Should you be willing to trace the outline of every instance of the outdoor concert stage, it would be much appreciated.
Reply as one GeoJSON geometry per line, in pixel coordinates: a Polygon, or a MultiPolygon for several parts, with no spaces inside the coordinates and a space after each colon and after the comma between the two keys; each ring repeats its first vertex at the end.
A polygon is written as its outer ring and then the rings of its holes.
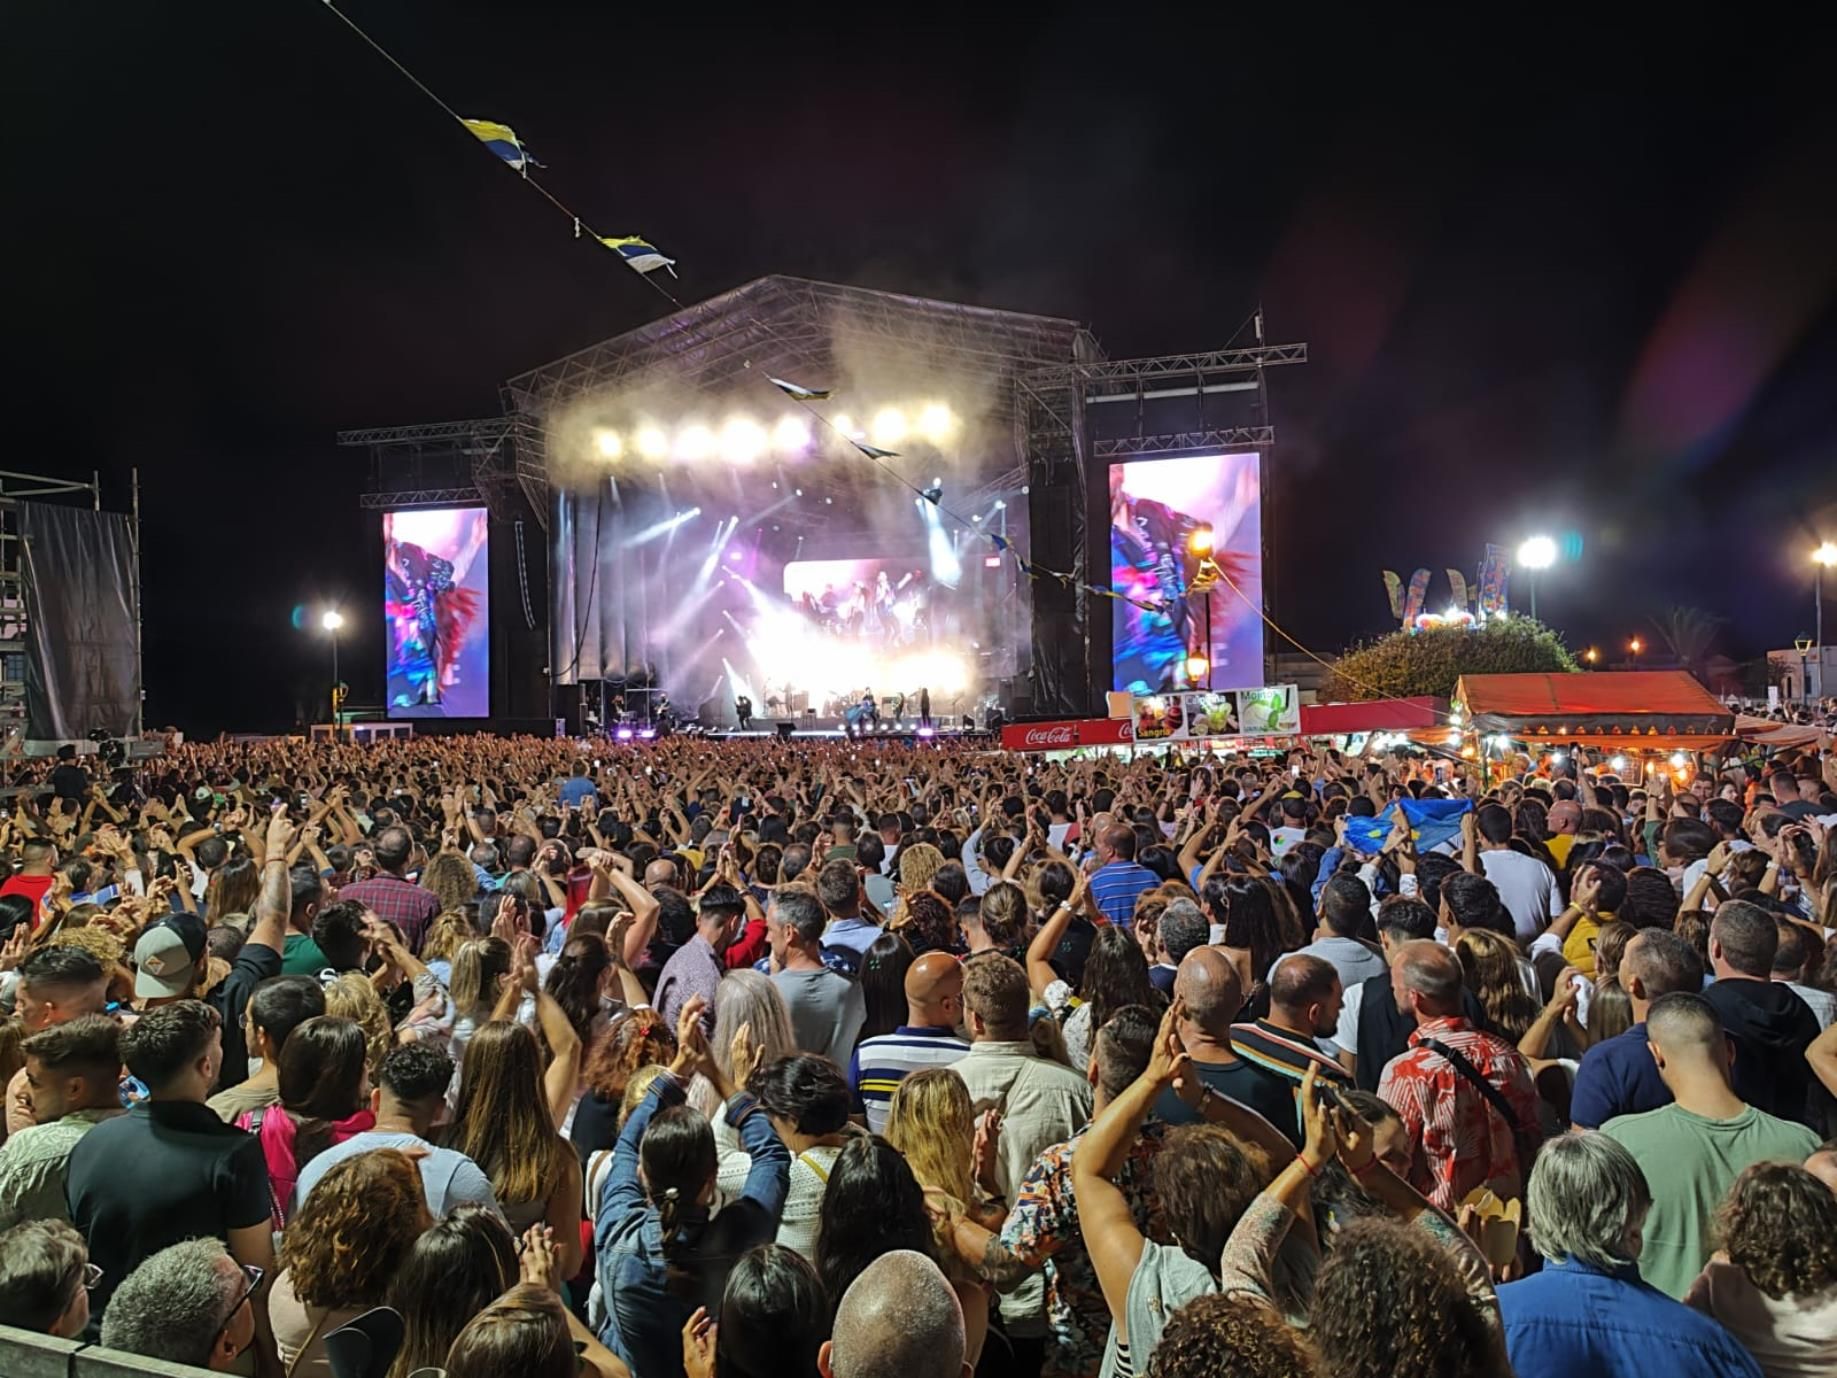
{"type": "Polygon", "coordinates": [[[936,723],[1089,715],[1111,688],[1183,688],[1202,649],[1229,684],[1264,682],[1260,619],[1267,366],[1306,361],[1306,345],[1264,346],[1253,346],[1165,358],[1107,361],[1090,331],[1073,321],[784,277],[764,277],[509,380],[503,418],[342,433],[341,442],[370,448],[376,472],[363,504],[384,514],[389,717],[473,722],[546,719],[576,733],[648,725],[666,695],[675,721],[732,729],[743,696],[761,726],[790,719],[797,734],[840,732],[842,714],[870,694],[888,719],[915,721],[923,697],[936,723]],[[1194,591],[1187,536],[1202,527],[1215,538],[1234,593],[1194,591]]]}

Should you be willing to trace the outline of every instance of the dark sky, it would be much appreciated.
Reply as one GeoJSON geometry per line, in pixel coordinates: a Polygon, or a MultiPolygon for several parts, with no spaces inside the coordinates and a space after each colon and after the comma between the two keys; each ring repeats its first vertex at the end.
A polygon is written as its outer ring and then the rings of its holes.
{"type": "MultiPolygon", "coordinates": [[[[1072,317],[1090,324],[1112,357],[1221,346],[1261,299],[1273,339],[1307,339],[1313,363],[1274,374],[1279,621],[1323,650],[1385,626],[1380,568],[1474,566],[1483,543],[1545,530],[1580,537],[1581,557],[1546,579],[1539,603],[1575,644],[1616,644],[1672,603],[1724,615],[1723,650],[1745,656],[1809,631],[1811,537],[1837,533],[1837,102],[1816,43],[1750,34],[1726,11],[1677,11],[1621,41],[1606,14],[1560,21],[1546,35],[1449,16],[1417,29],[1307,6],[1279,19],[1253,10],[907,8],[897,27],[860,8],[649,9],[630,5],[347,0],[347,11],[463,112],[510,122],[548,165],[549,184],[609,232],[641,231],[681,260],[685,300],[777,271],[1072,317]]],[[[663,303],[507,173],[313,0],[143,5],[65,1],[10,9],[0,63],[14,138],[3,234],[14,424],[7,468],[103,474],[109,502],[125,504],[132,465],[144,485],[148,720],[203,731],[284,726],[324,671],[324,643],[289,626],[290,609],[334,599],[359,612],[346,672],[360,701],[379,695],[375,521],[356,507],[366,456],[332,444],[337,428],[495,414],[503,378],[653,317],[663,303]]]]}

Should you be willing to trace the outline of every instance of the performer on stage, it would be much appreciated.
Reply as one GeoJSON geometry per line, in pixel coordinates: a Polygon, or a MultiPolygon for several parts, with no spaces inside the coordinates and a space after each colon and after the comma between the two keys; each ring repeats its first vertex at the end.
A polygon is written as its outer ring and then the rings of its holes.
{"type": "Polygon", "coordinates": [[[919,726],[928,728],[932,726],[931,709],[931,704],[928,687],[921,687],[919,694],[919,726]]]}
{"type": "Polygon", "coordinates": [[[734,703],[739,730],[744,731],[750,730],[753,718],[753,704],[749,696],[742,694],[737,697],[734,703]]]}

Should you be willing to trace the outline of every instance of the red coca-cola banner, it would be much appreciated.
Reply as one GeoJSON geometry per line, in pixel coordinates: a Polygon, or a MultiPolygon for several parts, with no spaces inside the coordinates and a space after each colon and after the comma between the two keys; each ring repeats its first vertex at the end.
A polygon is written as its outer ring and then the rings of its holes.
{"type": "Polygon", "coordinates": [[[1124,744],[1132,741],[1132,725],[1128,719],[1090,719],[1004,725],[1002,732],[1002,745],[1005,750],[1019,752],[1039,752],[1065,750],[1083,746],[1124,744]]]}

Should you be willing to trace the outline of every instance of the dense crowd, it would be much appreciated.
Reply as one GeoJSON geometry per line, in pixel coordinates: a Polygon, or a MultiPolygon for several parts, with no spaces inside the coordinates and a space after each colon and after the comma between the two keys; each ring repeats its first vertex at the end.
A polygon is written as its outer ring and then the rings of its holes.
{"type": "Polygon", "coordinates": [[[1617,778],[1587,752],[1533,762],[1492,783],[1411,758],[1149,756],[1048,763],[965,745],[668,741],[632,747],[475,736],[374,744],[187,745],[97,779],[75,758],[15,768],[0,831],[0,1079],[0,1323],[176,1362],[257,1375],[954,1378],[961,1374],[1419,1378],[1837,1374],[1837,759],[1808,752],[1617,778]]]}

